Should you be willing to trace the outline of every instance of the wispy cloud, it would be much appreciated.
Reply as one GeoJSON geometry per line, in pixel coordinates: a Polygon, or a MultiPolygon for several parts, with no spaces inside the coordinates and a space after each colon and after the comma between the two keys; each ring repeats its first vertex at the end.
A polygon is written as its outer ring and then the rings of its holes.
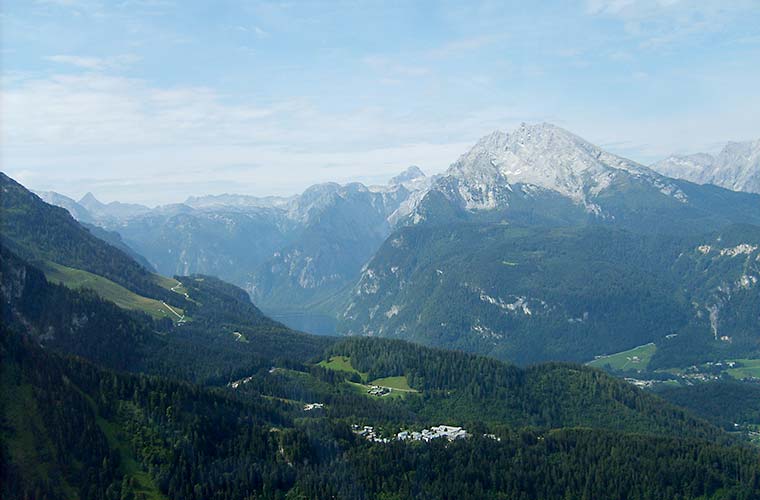
{"type": "MultiPolygon", "coordinates": [[[[200,173],[195,176],[199,186],[218,176],[217,168],[233,165],[259,165],[267,168],[235,169],[224,178],[227,191],[294,193],[315,182],[359,180],[392,175],[414,162],[433,172],[446,168],[471,142],[491,128],[509,126],[526,113],[501,108],[461,115],[458,120],[448,119],[430,120],[422,115],[392,112],[380,106],[356,107],[341,113],[322,109],[309,100],[277,101],[265,105],[226,101],[225,95],[206,87],[156,87],[143,80],[111,76],[99,72],[18,80],[1,95],[4,119],[14,127],[4,127],[0,139],[5,147],[7,172],[21,172],[32,188],[55,189],[57,183],[95,186],[92,171],[102,172],[97,180],[105,187],[110,179],[124,177],[127,171],[132,178],[170,178],[191,167],[200,173]]],[[[176,193],[169,197],[156,185],[147,190],[142,184],[138,190],[124,184],[122,198],[150,202],[177,201],[176,193]]]]}
{"type": "Polygon", "coordinates": [[[400,77],[422,77],[431,74],[431,69],[423,65],[415,65],[399,62],[388,56],[383,56],[373,55],[362,58],[362,62],[366,65],[383,74],[384,78],[397,79],[400,77]]]}
{"type": "Polygon", "coordinates": [[[756,136],[760,102],[754,98],[760,79],[757,0],[594,0],[545,4],[486,0],[467,2],[229,2],[209,7],[208,2],[165,0],[35,0],[8,3],[3,13],[3,61],[0,138],[4,169],[28,175],[32,187],[55,188],[54,181],[93,185],[93,175],[114,192],[132,178],[123,198],[171,201],[192,182],[217,190],[217,175],[229,190],[294,192],[313,182],[381,177],[415,162],[431,171],[442,170],[479,137],[495,129],[509,129],[523,121],[551,121],[640,161],[677,151],[701,150],[705,143],[756,136]],[[184,178],[171,184],[181,169],[184,178]]]}
{"type": "Polygon", "coordinates": [[[427,52],[427,57],[438,58],[447,58],[464,55],[470,52],[486,47],[506,38],[506,34],[493,34],[489,35],[482,35],[473,37],[457,39],[446,43],[427,52]]]}
{"type": "Polygon", "coordinates": [[[75,67],[94,71],[100,71],[112,69],[121,69],[134,63],[140,60],[140,57],[132,54],[128,54],[105,58],[74,55],[59,55],[46,56],[45,60],[60,64],[75,66],[75,67]]]}
{"type": "Polygon", "coordinates": [[[103,18],[108,10],[106,5],[100,0],[35,0],[34,4],[45,8],[53,12],[67,12],[77,16],[91,16],[97,18],[103,18]]]}
{"type": "Polygon", "coordinates": [[[90,0],[36,0],[36,4],[48,5],[52,5],[64,7],[81,7],[90,6],[98,2],[94,2],[90,0]]]}
{"type": "Polygon", "coordinates": [[[639,48],[654,49],[666,46],[704,34],[718,32],[738,17],[757,8],[757,3],[752,0],[735,0],[728,2],[721,0],[702,0],[698,1],[678,0],[586,0],[586,13],[593,16],[600,16],[618,20],[629,35],[639,38],[639,48]]]}
{"type": "Polygon", "coordinates": [[[270,34],[269,32],[259,26],[252,26],[252,27],[241,25],[236,25],[232,27],[236,31],[243,33],[249,33],[253,34],[256,38],[263,39],[269,38],[270,34]]]}

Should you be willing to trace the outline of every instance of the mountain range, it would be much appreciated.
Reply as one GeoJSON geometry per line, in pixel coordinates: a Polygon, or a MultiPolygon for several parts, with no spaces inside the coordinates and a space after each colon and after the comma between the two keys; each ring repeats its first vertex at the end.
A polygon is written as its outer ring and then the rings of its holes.
{"type": "Polygon", "coordinates": [[[81,222],[94,222],[108,230],[117,231],[129,246],[147,259],[151,267],[166,275],[194,273],[205,273],[219,276],[245,288],[258,303],[270,310],[335,310],[335,295],[350,286],[361,267],[389,234],[400,209],[430,182],[418,167],[411,167],[386,185],[368,187],[358,183],[343,185],[329,183],[312,186],[299,196],[287,198],[259,198],[241,195],[220,195],[189,198],[185,203],[149,209],[141,206],[116,203],[102,204],[89,193],[79,203],[56,193],[37,193],[45,200],[65,208],[81,222]]]}
{"type": "MultiPolygon", "coordinates": [[[[547,498],[628,496],[647,498],[757,498],[760,474],[755,451],[718,427],[602,371],[578,365],[554,363],[521,368],[489,358],[386,339],[321,337],[295,332],[264,315],[244,290],[212,276],[196,274],[169,278],[152,273],[120,249],[94,235],[62,209],[49,205],[2,173],[0,232],[0,357],[0,492],[4,498],[169,498],[182,500],[256,498],[547,498]],[[400,437],[443,424],[459,427],[459,438],[406,442],[400,437]]],[[[743,246],[728,253],[717,246],[701,250],[704,255],[747,255],[743,246]]]]}
{"type": "Polygon", "coordinates": [[[406,217],[407,225],[395,230],[363,270],[340,317],[340,330],[348,334],[400,337],[438,346],[454,347],[524,363],[557,359],[581,361],[651,342],[664,344],[658,356],[664,364],[676,362],[667,355],[688,345],[692,362],[714,356],[757,351],[759,339],[752,328],[760,305],[758,286],[760,196],[665,177],[646,167],[610,154],[554,125],[523,125],[511,134],[498,132],[484,137],[435,181],[406,217]]]}
{"type": "Polygon", "coordinates": [[[760,193],[760,139],[754,141],[740,142],[730,142],[717,154],[700,153],[688,155],[674,155],[655,163],[652,168],[665,175],[676,178],[684,179],[701,184],[712,184],[738,191],[760,193]]]}
{"type": "MultiPolygon", "coordinates": [[[[522,125],[512,132],[495,132],[481,139],[442,174],[428,177],[414,166],[382,186],[320,184],[290,198],[225,195],[189,198],[186,203],[147,210],[84,200],[96,210],[101,225],[120,234],[125,244],[146,258],[150,266],[165,275],[199,273],[214,274],[244,288],[261,307],[296,326],[309,327],[292,317],[319,315],[329,320],[323,331],[410,339],[441,347],[453,347],[526,364],[549,360],[589,361],[598,356],[653,342],[660,348],[654,361],[662,366],[695,362],[757,349],[758,340],[750,328],[759,302],[757,257],[760,196],[670,177],[646,166],[608,152],[559,127],[545,124],[522,125]]],[[[722,156],[726,164],[743,161],[743,145],[722,156]]],[[[71,202],[47,194],[49,201],[71,207],[71,202]]],[[[69,211],[75,216],[89,210],[80,204],[69,211]]]]}

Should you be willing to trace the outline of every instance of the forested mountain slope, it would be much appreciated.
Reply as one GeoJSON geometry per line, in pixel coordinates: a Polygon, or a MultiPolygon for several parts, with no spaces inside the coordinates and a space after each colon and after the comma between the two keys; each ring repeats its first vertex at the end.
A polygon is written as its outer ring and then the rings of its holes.
{"type": "Polygon", "coordinates": [[[162,299],[177,305],[182,303],[182,297],[160,286],[153,275],[125,253],[93,235],[72,218],[66,210],[48,204],[0,171],[0,189],[2,193],[0,200],[0,233],[2,243],[23,258],[30,260],[49,260],[69,267],[82,269],[107,278],[139,294],[162,299]]]}
{"type": "Polygon", "coordinates": [[[668,368],[740,353],[760,355],[756,311],[760,309],[760,196],[665,177],[644,166],[611,154],[558,127],[544,124],[523,126],[510,133],[497,132],[485,137],[433,182],[427,194],[406,215],[407,226],[396,229],[364,267],[339,317],[339,331],[347,334],[392,337],[486,354],[523,364],[552,360],[586,361],[651,342],[663,345],[657,356],[660,368],[668,368]]]}
{"type": "Polygon", "coordinates": [[[282,358],[303,361],[319,354],[330,340],[295,332],[267,318],[249,301],[245,292],[211,277],[195,276],[182,278],[188,285],[188,306],[184,312],[192,320],[177,324],[167,319],[156,320],[141,312],[126,310],[100,297],[89,289],[75,290],[49,283],[42,272],[1,246],[2,264],[0,269],[3,322],[23,329],[40,344],[61,352],[81,356],[113,369],[147,372],[200,381],[212,379],[225,383],[240,370],[248,371],[260,366],[271,366],[274,359],[282,358]]]}
{"type": "Polygon", "coordinates": [[[477,435],[449,443],[445,439],[424,443],[372,443],[351,432],[349,421],[318,412],[311,415],[289,401],[243,393],[213,391],[153,377],[114,374],[77,359],[65,359],[40,349],[26,337],[1,326],[0,342],[2,394],[0,404],[4,424],[0,433],[1,485],[3,498],[95,499],[126,498],[218,499],[259,498],[323,498],[372,499],[390,495],[394,498],[564,498],[570,497],[609,498],[758,498],[760,471],[756,450],[706,441],[582,429],[544,430],[479,427],[476,432],[496,432],[493,437],[477,435]]]}

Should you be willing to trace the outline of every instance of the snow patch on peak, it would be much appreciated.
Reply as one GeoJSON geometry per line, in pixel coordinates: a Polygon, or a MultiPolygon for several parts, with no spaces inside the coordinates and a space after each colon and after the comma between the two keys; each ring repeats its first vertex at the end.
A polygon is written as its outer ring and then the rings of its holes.
{"type": "Polygon", "coordinates": [[[467,209],[492,209],[501,205],[507,188],[511,191],[510,185],[526,184],[557,192],[586,207],[589,212],[600,214],[602,210],[590,200],[609,187],[621,173],[645,178],[664,194],[685,202],[685,195],[673,184],[647,167],[606,152],[585,140],[557,126],[545,123],[534,125],[523,124],[511,133],[496,131],[480,139],[471,150],[460,157],[447,171],[447,176],[458,180],[457,190],[467,209]]]}

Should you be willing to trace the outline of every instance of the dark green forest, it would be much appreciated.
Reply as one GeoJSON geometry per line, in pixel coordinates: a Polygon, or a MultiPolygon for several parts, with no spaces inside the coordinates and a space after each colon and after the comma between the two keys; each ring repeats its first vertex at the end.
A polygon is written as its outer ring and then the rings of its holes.
{"type": "MultiPolygon", "coordinates": [[[[145,375],[127,375],[104,370],[82,360],[47,353],[21,335],[2,328],[3,431],[2,468],[3,498],[45,498],[122,499],[163,498],[187,499],[282,498],[688,498],[758,498],[760,467],[757,451],[742,445],[718,444],[711,440],[577,428],[557,430],[526,429],[509,426],[474,426],[471,430],[496,432],[500,441],[476,435],[464,441],[420,443],[369,443],[353,434],[346,419],[325,416],[305,417],[298,406],[249,392],[238,394],[145,375]]],[[[364,418],[395,418],[380,409],[387,403],[378,403],[379,413],[364,418]]]]}

